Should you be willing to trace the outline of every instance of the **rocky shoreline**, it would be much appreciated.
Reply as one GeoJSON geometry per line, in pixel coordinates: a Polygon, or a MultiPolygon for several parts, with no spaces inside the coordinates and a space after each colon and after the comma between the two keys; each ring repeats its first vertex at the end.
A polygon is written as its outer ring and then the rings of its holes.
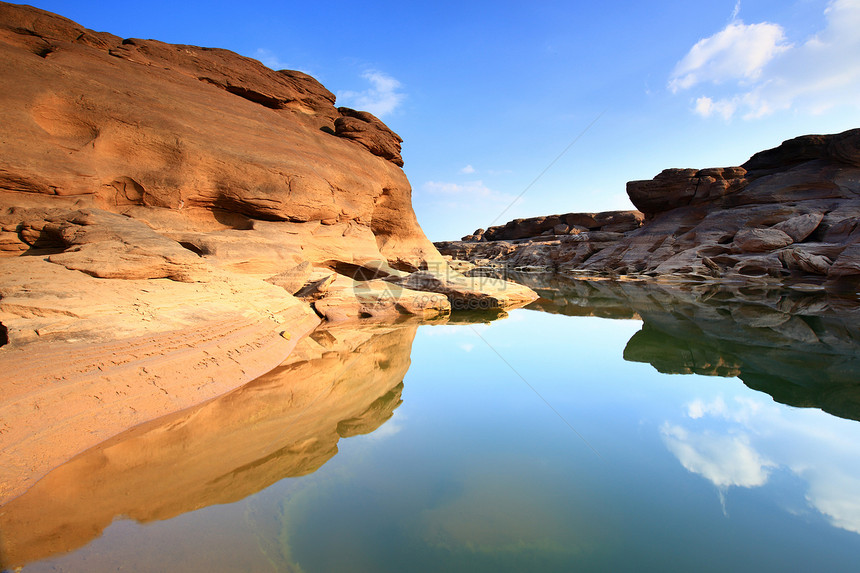
{"type": "Polygon", "coordinates": [[[22,494],[59,465],[129,429],[215,399],[290,362],[319,325],[415,320],[452,322],[495,317],[539,298],[531,287],[491,276],[476,267],[538,268],[560,273],[667,281],[789,283],[798,288],[853,289],[860,277],[860,129],[829,136],[803,136],[756,155],[739,168],[666,170],[651,181],[630,182],[627,192],[637,210],[569,214],[518,220],[469,235],[461,241],[432,244],[418,225],[400,151],[401,138],[370,113],[335,106],[335,96],[311,76],[291,70],[276,71],[230,51],[116,36],[87,29],[62,17],[31,7],[0,3],[0,126],[0,372],[0,505],[22,494]]]}
{"type": "Polygon", "coordinates": [[[291,70],[273,71],[257,61],[225,50],[120,37],[87,29],[63,17],[28,6],[0,3],[0,126],[0,372],[0,504],[20,494],[58,464],[128,428],[222,395],[274,369],[292,354],[297,343],[322,322],[447,319],[452,310],[481,308],[499,311],[535,300],[532,290],[512,283],[466,277],[450,268],[419,227],[411,203],[411,187],[402,169],[401,138],[370,113],[335,106],[335,96],[311,76],[291,70]]]}
{"type": "Polygon", "coordinates": [[[835,288],[855,288],[860,279],[860,128],[838,134],[801,136],[756,154],[740,167],[700,169],[667,169],[651,180],[628,182],[627,193],[636,210],[599,213],[573,213],[517,220],[463,237],[461,241],[435,243],[442,254],[480,266],[543,269],[569,274],[689,281],[725,281],[755,283],[807,283],[835,288]]]}

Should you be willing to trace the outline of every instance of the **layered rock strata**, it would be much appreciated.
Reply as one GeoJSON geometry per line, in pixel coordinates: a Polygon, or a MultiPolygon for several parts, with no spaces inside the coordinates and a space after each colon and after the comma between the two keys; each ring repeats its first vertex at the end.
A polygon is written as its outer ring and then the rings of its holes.
{"type": "Polygon", "coordinates": [[[811,135],[794,138],[773,149],[756,154],[742,166],[707,169],[669,169],[646,181],[628,182],[627,194],[645,219],[641,227],[613,235],[584,231],[572,237],[523,238],[523,232],[540,231],[543,227],[514,222],[504,226],[507,232],[466,236],[463,241],[437,244],[444,254],[480,263],[493,261],[519,267],[542,267],[560,271],[618,276],[627,275],[700,280],[728,280],[748,282],[777,282],[856,283],[860,275],[860,128],[833,135],[811,135]]]}
{"type": "Polygon", "coordinates": [[[252,380],[277,366],[320,320],[391,319],[411,314],[423,319],[450,313],[453,301],[478,298],[491,308],[524,303],[537,296],[526,288],[502,282],[476,287],[449,267],[421,230],[411,206],[411,187],[401,167],[400,138],[372,114],[335,106],[335,96],[308,74],[268,68],[257,61],[225,50],[119,37],[87,29],[67,19],[32,7],[0,3],[0,274],[0,468],[0,501],[21,490],[21,478],[32,482],[58,463],[126,428],[209,399],[252,380]],[[456,286],[442,290],[424,279],[427,273],[456,286]],[[419,269],[422,280],[406,280],[419,269]],[[33,447],[52,442],[56,448],[33,447]]]}

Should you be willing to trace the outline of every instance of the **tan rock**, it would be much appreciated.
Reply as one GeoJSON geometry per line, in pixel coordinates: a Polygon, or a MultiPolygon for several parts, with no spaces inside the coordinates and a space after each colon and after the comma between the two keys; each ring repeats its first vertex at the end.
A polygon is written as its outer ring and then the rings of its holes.
{"type": "Polygon", "coordinates": [[[743,252],[753,253],[768,252],[790,245],[793,241],[791,237],[782,231],[774,228],[768,229],[743,229],[735,235],[733,243],[736,248],[743,252]]]}
{"type": "Polygon", "coordinates": [[[165,279],[135,280],[98,279],[33,256],[0,260],[0,321],[8,331],[8,343],[0,348],[0,370],[5,374],[0,389],[0,419],[5,425],[0,433],[0,500],[20,493],[56,464],[136,424],[195,404],[238,387],[272,369],[319,320],[308,307],[278,287],[253,278],[216,274],[207,283],[186,283],[165,279]],[[289,331],[290,339],[280,335],[289,331]]]}
{"type": "MultiPolygon", "coordinates": [[[[12,193],[9,204],[15,205],[22,191],[39,195],[46,208],[57,204],[60,197],[75,197],[80,205],[141,216],[142,211],[161,208],[182,212],[183,218],[164,219],[160,233],[182,233],[196,228],[195,221],[210,213],[228,220],[237,213],[251,220],[300,222],[331,221],[363,227],[373,238],[374,256],[417,266],[440,257],[421,232],[411,208],[411,190],[404,174],[393,162],[399,155],[399,138],[369,114],[334,108],[334,96],[311,77],[299,72],[273,71],[256,61],[224,50],[172,45],[150,40],[127,40],[88,31],[63,18],[36,9],[3,4],[0,20],[4,40],[0,45],[0,72],[15,89],[0,90],[0,122],[5,126],[0,151],[0,194],[12,193]],[[366,125],[363,131],[341,131],[351,139],[335,136],[337,119],[366,125]],[[49,58],[33,54],[49,46],[49,58]]],[[[344,236],[336,258],[351,260],[351,241],[344,236]]],[[[273,274],[255,263],[249,266],[250,272],[273,274]]],[[[238,231],[229,223],[220,228],[238,231]]],[[[303,260],[323,262],[308,255],[303,260]]]]}
{"type": "Polygon", "coordinates": [[[484,310],[504,308],[524,305],[538,298],[537,294],[527,287],[515,283],[494,278],[477,276],[467,277],[449,269],[414,272],[405,277],[389,279],[390,281],[412,290],[445,294],[450,301],[452,310],[484,310]]]}
{"type": "Polygon", "coordinates": [[[294,294],[298,297],[307,300],[315,300],[325,295],[330,287],[338,277],[337,273],[329,271],[315,271],[310,274],[306,282],[299,291],[294,294]]]}
{"type": "Polygon", "coordinates": [[[310,277],[313,269],[308,261],[304,261],[290,269],[266,279],[265,281],[285,289],[288,293],[293,294],[297,293],[306,283],[310,277]]]}
{"type": "Polygon", "coordinates": [[[324,293],[313,301],[313,305],[318,314],[330,322],[338,322],[365,318],[380,319],[392,319],[404,314],[416,315],[426,319],[449,313],[452,307],[446,296],[437,292],[422,292],[381,280],[357,281],[342,275],[338,275],[326,288],[324,293]]]}
{"type": "Polygon", "coordinates": [[[820,213],[807,213],[807,214],[796,216],[775,225],[771,228],[786,233],[795,242],[802,242],[816,229],[823,219],[824,215],[820,213]]]}
{"type": "Polygon", "coordinates": [[[335,122],[335,135],[358,142],[372,153],[390,161],[396,165],[402,167],[404,163],[400,154],[402,139],[389,129],[377,118],[368,112],[357,111],[345,107],[337,108],[341,116],[335,122]]]}

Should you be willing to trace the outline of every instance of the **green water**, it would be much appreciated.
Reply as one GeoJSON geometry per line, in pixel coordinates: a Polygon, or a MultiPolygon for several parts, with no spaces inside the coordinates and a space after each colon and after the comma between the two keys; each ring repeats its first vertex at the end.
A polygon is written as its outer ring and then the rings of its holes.
{"type": "MultiPolygon", "coordinates": [[[[146,481],[166,484],[138,503],[165,505],[145,512],[131,504],[107,507],[103,524],[70,501],[53,505],[61,514],[35,538],[43,547],[23,571],[290,571],[315,572],[494,571],[855,571],[860,553],[860,426],[857,414],[860,356],[855,304],[843,298],[814,294],[702,290],[682,293],[630,285],[561,284],[541,290],[542,301],[489,324],[412,325],[375,331],[331,367],[333,352],[290,367],[296,377],[329,368],[306,402],[297,401],[298,412],[282,413],[270,453],[231,471],[229,483],[221,469],[199,475],[201,493],[178,475],[192,470],[179,461],[164,462],[146,481]],[[338,404],[351,399],[352,384],[362,395],[353,412],[326,419],[321,396],[338,387],[338,404]],[[312,432],[293,438],[306,424],[303,414],[320,405],[312,432]],[[68,535],[73,529],[78,537],[65,543],[46,543],[46,537],[68,535]]],[[[112,487],[134,469],[147,470],[138,462],[110,475],[112,487]]],[[[110,447],[99,454],[100,466],[111,464],[110,447]]],[[[247,448],[256,447],[264,438],[250,433],[247,448]]],[[[206,434],[213,444],[230,437],[206,434]]],[[[255,389],[271,405],[273,395],[255,389]]]]}

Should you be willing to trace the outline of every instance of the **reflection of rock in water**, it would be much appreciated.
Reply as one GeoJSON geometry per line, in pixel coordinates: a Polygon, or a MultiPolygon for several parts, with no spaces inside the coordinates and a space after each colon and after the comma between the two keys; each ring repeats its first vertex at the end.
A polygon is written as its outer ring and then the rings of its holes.
{"type": "Polygon", "coordinates": [[[336,452],[339,438],[372,432],[389,419],[401,401],[402,380],[408,369],[416,324],[405,326],[344,326],[318,331],[301,342],[287,362],[254,382],[212,401],[138,427],[84,453],[56,469],[21,496],[7,503],[0,511],[0,567],[19,565],[82,546],[99,535],[118,515],[144,522],[165,519],[210,505],[235,502],[286,477],[304,476],[323,466],[336,452]]]}
{"type": "Polygon", "coordinates": [[[779,402],[798,407],[815,407],[844,418],[860,420],[860,302],[859,298],[820,291],[810,293],[795,290],[707,285],[684,286],[655,283],[574,280],[557,277],[518,275],[515,279],[531,286],[543,297],[527,308],[568,315],[591,315],[614,318],[641,317],[643,329],[630,339],[623,356],[628,361],[651,363],[659,372],[739,377],[750,388],[766,392],[779,402]]]}

